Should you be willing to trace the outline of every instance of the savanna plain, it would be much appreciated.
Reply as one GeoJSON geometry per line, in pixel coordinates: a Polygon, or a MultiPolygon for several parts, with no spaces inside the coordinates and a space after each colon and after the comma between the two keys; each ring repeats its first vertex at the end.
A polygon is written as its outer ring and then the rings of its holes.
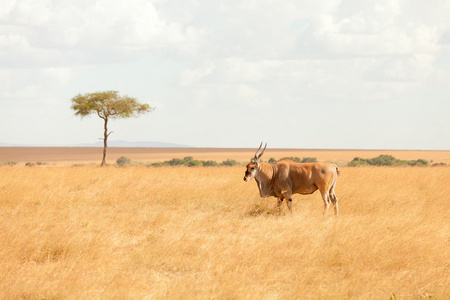
{"type": "Polygon", "coordinates": [[[110,166],[102,168],[96,166],[1,166],[0,172],[0,299],[7,299],[272,299],[450,299],[450,167],[341,167],[336,189],[341,214],[336,218],[331,210],[322,216],[323,204],[319,193],[293,196],[293,215],[289,214],[285,206],[277,213],[275,198],[260,198],[255,182],[244,183],[244,166],[222,167],[182,167],[110,166]]]}

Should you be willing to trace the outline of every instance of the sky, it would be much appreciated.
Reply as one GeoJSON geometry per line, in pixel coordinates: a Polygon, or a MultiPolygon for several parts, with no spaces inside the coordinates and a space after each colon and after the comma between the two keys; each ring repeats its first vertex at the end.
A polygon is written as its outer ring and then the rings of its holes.
{"type": "Polygon", "coordinates": [[[200,147],[257,147],[263,141],[273,148],[376,149],[450,150],[450,0],[438,1],[400,0],[364,1],[356,0],[278,1],[260,0],[153,0],[3,0],[0,9],[0,144],[61,146],[98,142],[103,134],[103,121],[95,115],[81,119],[70,109],[72,98],[78,94],[112,90],[138,99],[157,109],[138,118],[116,120],[109,122],[110,140],[157,141],[200,147]]]}

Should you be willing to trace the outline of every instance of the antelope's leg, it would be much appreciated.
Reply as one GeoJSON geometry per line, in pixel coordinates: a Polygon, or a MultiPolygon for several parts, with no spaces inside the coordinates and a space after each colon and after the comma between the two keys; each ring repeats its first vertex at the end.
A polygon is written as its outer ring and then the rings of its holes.
{"type": "Polygon", "coordinates": [[[289,211],[292,215],[292,198],[289,198],[287,202],[286,202],[289,209],[289,211]]]}
{"type": "Polygon", "coordinates": [[[282,198],[286,199],[286,203],[288,207],[290,213],[292,213],[292,192],[288,189],[287,189],[282,192],[282,198]]]}
{"type": "Polygon", "coordinates": [[[334,206],[334,210],[336,217],[338,214],[338,200],[335,194],[333,193],[334,194],[330,194],[331,201],[334,206]]]}
{"type": "Polygon", "coordinates": [[[281,210],[281,206],[283,199],[284,198],[278,198],[277,203],[277,207],[279,213],[281,210]]]}
{"type": "Polygon", "coordinates": [[[325,214],[328,209],[330,204],[329,193],[326,191],[322,191],[321,189],[321,194],[323,199],[324,205],[324,210],[323,214],[325,214]]]}
{"type": "Polygon", "coordinates": [[[337,177],[336,177],[329,191],[330,198],[333,205],[334,205],[334,209],[335,215],[336,217],[338,214],[338,200],[336,196],[334,191],[337,179],[337,177]]]}

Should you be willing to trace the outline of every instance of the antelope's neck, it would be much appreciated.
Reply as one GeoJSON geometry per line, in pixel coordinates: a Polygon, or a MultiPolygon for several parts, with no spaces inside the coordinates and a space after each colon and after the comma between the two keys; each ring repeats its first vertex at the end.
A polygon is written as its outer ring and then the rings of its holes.
{"type": "Polygon", "coordinates": [[[275,173],[274,167],[272,164],[264,163],[260,163],[259,166],[259,173],[257,177],[254,178],[256,179],[260,192],[260,196],[265,197],[270,196],[273,190],[272,182],[274,177],[274,173],[275,173]]]}
{"type": "Polygon", "coordinates": [[[261,181],[265,182],[269,182],[273,179],[274,173],[274,169],[272,164],[266,163],[260,163],[259,166],[259,170],[261,181]]]}

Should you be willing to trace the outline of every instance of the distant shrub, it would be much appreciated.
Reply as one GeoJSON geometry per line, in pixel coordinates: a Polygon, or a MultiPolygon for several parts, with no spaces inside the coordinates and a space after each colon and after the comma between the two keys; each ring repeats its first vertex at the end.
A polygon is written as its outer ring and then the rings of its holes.
{"type": "Polygon", "coordinates": [[[171,160],[164,162],[167,164],[171,166],[183,165],[185,162],[184,160],[176,158],[172,158],[171,160]]]}
{"type": "Polygon", "coordinates": [[[193,159],[193,157],[189,156],[182,159],[176,158],[172,158],[171,160],[162,162],[156,162],[149,165],[154,167],[167,166],[186,166],[190,167],[201,166],[219,166],[219,165],[216,161],[210,160],[206,161],[193,159]]]}
{"type": "Polygon", "coordinates": [[[190,167],[201,166],[203,165],[203,162],[198,160],[190,159],[192,160],[187,161],[185,164],[190,167]]]}
{"type": "Polygon", "coordinates": [[[268,162],[271,163],[275,163],[277,160],[274,158],[270,158],[268,162]]]}
{"type": "Polygon", "coordinates": [[[298,163],[302,162],[301,158],[297,157],[291,157],[293,156],[289,157],[285,157],[282,159],[289,159],[295,161],[296,162],[300,162],[298,163]]]}
{"type": "Polygon", "coordinates": [[[443,162],[439,162],[441,163],[436,163],[432,164],[433,167],[440,166],[447,166],[447,164],[443,162]]]}
{"type": "Polygon", "coordinates": [[[132,163],[131,159],[128,158],[124,156],[119,157],[116,161],[117,165],[122,166],[128,165],[132,163]]]}
{"type": "Polygon", "coordinates": [[[222,162],[222,165],[227,166],[235,166],[239,164],[236,160],[228,159],[227,160],[222,162]]]}
{"type": "Polygon", "coordinates": [[[185,163],[189,163],[187,162],[193,161],[193,157],[191,156],[186,156],[188,157],[184,157],[183,162],[185,163]]]}
{"type": "Polygon", "coordinates": [[[303,158],[301,162],[304,163],[313,162],[317,162],[317,158],[315,157],[307,157],[303,158]]]}
{"type": "Polygon", "coordinates": [[[430,163],[426,160],[422,159],[417,159],[419,160],[414,160],[406,161],[406,164],[410,166],[428,166],[429,164],[430,163]]]}
{"type": "Polygon", "coordinates": [[[390,155],[380,155],[380,156],[373,158],[369,160],[369,164],[379,166],[391,166],[396,164],[399,163],[399,160],[394,157],[390,155]]]}
{"type": "Polygon", "coordinates": [[[209,161],[204,161],[203,164],[203,166],[209,166],[207,167],[214,166],[214,167],[219,165],[218,164],[217,162],[212,160],[207,160],[209,161]]]}
{"type": "Polygon", "coordinates": [[[36,165],[40,165],[39,166],[43,165],[47,165],[47,163],[45,162],[36,162],[36,165]]]}
{"type": "Polygon", "coordinates": [[[25,165],[25,166],[30,167],[36,166],[35,165],[35,163],[31,162],[27,162],[25,165]]]}
{"type": "Polygon", "coordinates": [[[302,159],[298,157],[286,157],[283,159],[290,159],[296,162],[300,163],[317,162],[317,158],[315,157],[306,157],[302,159]]]}
{"type": "Polygon", "coordinates": [[[429,162],[423,159],[413,160],[401,160],[396,158],[391,155],[381,155],[374,158],[368,159],[364,159],[359,157],[355,157],[352,161],[348,163],[348,166],[354,167],[359,166],[365,165],[380,166],[403,166],[401,165],[408,166],[428,166],[429,162]]]}
{"type": "Polygon", "coordinates": [[[5,165],[12,166],[17,165],[18,162],[16,161],[8,161],[10,162],[6,162],[5,165]]]}
{"type": "Polygon", "coordinates": [[[348,166],[355,167],[363,165],[369,165],[369,164],[366,159],[358,158],[360,157],[355,157],[352,161],[348,163],[348,166]]]}

